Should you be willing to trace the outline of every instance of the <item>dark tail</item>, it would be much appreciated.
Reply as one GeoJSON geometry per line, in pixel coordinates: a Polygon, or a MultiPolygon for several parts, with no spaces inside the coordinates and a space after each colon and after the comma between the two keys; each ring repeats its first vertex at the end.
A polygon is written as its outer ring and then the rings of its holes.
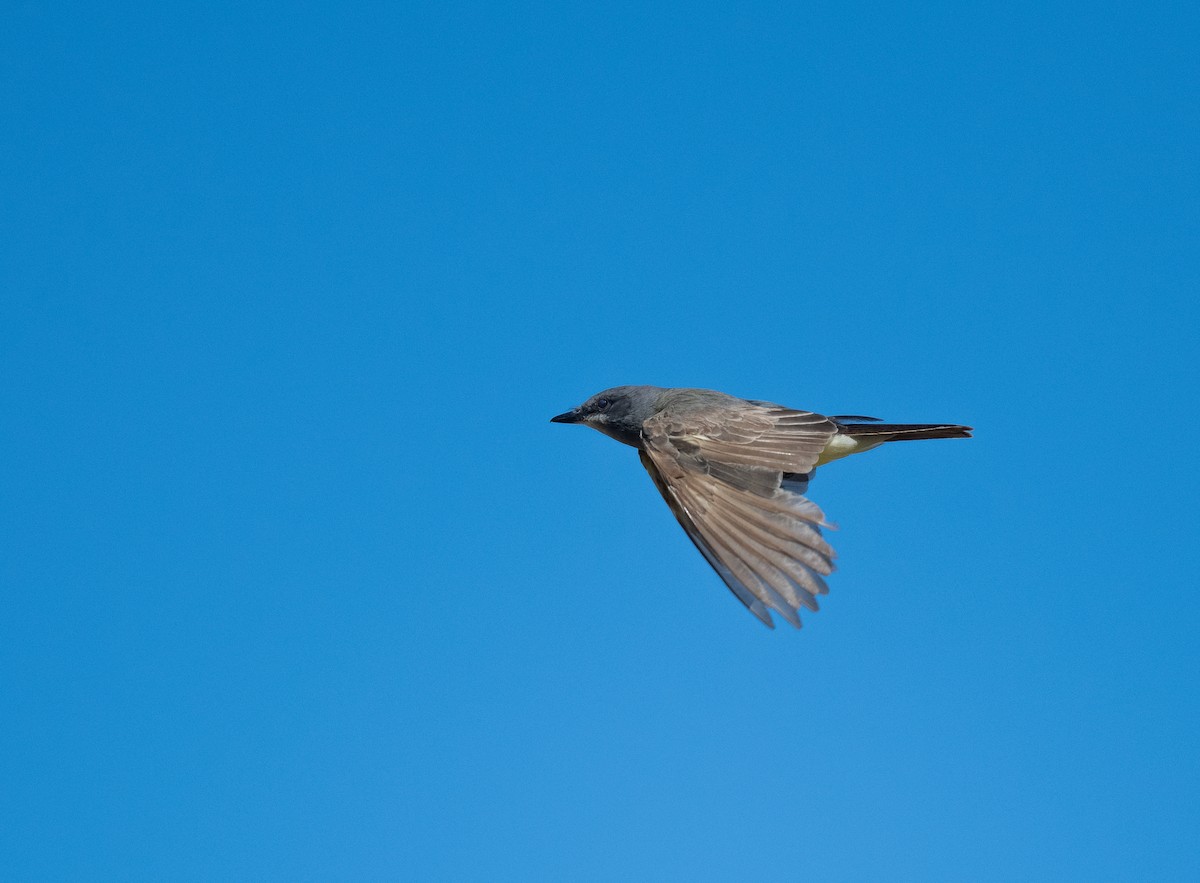
{"type": "Polygon", "coordinates": [[[887,436],[886,441],[896,441],[953,438],[972,438],[972,427],[960,425],[944,424],[888,424],[884,423],[854,424],[839,423],[838,428],[841,433],[857,438],[865,438],[887,436]]]}

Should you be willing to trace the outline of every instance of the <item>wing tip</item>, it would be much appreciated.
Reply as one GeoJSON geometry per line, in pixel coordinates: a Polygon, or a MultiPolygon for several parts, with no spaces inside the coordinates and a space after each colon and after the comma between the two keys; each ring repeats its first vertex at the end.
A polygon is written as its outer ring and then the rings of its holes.
{"type": "Polygon", "coordinates": [[[752,605],[747,606],[751,613],[763,623],[768,629],[775,630],[776,625],[767,608],[761,601],[757,601],[752,605]]]}
{"type": "MultiPolygon", "coordinates": [[[[798,630],[803,627],[803,621],[799,614],[799,607],[793,607],[784,602],[783,606],[773,603],[769,605],[757,599],[754,604],[746,605],[747,609],[761,622],[769,629],[776,630],[776,624],[771,614],[772,610],[788,623],[798,630]]],[[[814,603],[809,609],[816,611],[815,598],[814,603]]]]}

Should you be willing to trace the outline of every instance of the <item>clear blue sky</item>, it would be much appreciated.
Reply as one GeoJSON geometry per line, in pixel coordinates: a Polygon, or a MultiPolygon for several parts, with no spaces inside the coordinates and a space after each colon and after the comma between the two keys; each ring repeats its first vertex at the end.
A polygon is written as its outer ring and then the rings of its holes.
{"type": "Polygon", "coordinates": [[[1197,307],[1200,284],[1200,17],[1193,4],[947,4],[910,9],[851,4],[212,4],[37,4],[15,0],[0,38],[0,409],[0,878],[15,880],[1176,880],[1200,878],[1197,307]],[[621,383],[704,386],[818,411],[974,424],[976,439],[896,446],[823,469],[810,492],[840,527],[831,595],[802,631],[763,629],[695,553],[627,447],[547,419],[602,388],[621,383]]]}

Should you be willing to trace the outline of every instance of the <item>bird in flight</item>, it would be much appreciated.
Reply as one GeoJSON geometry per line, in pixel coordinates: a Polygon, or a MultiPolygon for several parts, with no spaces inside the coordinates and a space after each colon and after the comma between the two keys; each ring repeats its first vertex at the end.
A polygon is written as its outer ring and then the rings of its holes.
{"type": "Polygon", "coordinates": [[[834,552],[820,532],[830,526],[820,508],[804,496],[816,467],[894,441],[971,437],[971,427],[951,424],[889,424],[872,417],[823,415],[703,389],[618,386],[596,394],[577,407],[551,418],[551,422],[584,424],[638,450],[641,461],[684,530],[736,597],[767,626],[773,628],[772,609],[798,629],[800,608],[818,610],[817,596],[828,592],[824,578],[834,571],[834,552]]]}

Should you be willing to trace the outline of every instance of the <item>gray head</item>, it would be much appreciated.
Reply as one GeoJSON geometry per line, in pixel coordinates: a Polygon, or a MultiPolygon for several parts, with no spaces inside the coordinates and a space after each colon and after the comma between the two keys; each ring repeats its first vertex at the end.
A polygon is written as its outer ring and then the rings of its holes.
{"type": "Polygon", "coordinates": [[[623,443],[637,447],[641,446],[640,434],[643,422],[657,412],[660,398],[666,389],[650,386],[619,386],[599,392],[574,409],[551,418],[551,422],[585,424],[623,443]]]}

